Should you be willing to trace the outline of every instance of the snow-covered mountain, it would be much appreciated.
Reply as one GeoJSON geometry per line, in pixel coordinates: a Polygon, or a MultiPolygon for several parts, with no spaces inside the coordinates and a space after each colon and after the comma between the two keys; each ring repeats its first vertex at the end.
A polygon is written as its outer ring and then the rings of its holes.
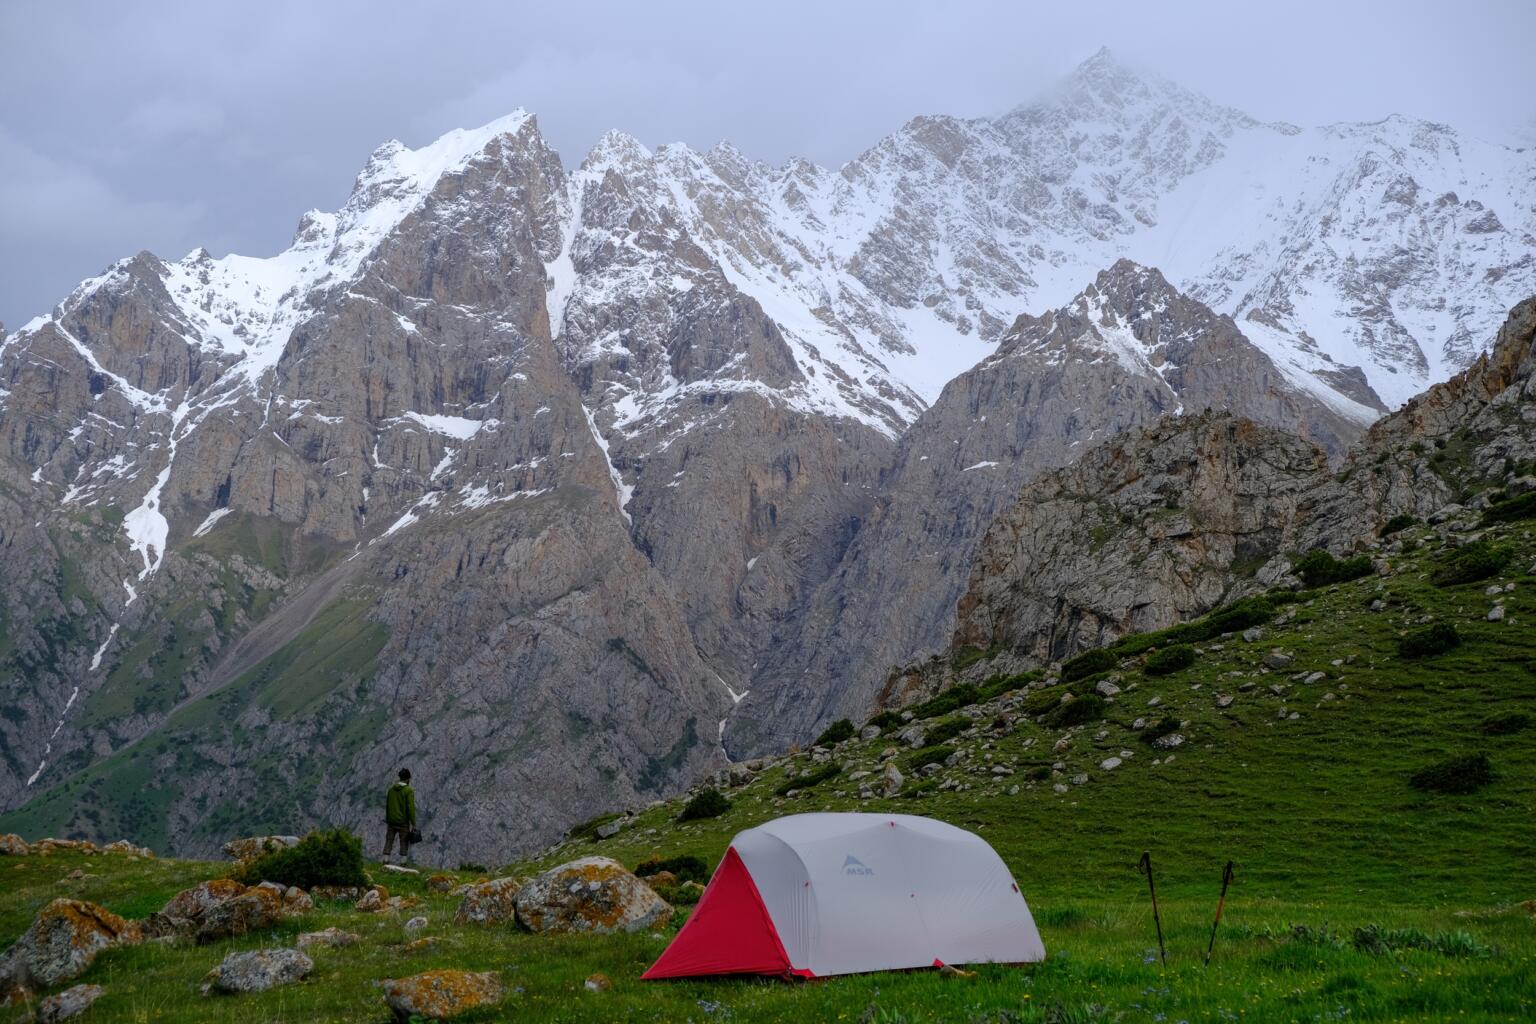
{"type": "Polygon", "coordinates": [[[705,152],[609,134],[569,170],[524,112],[411,149],[391,141],[372,154],[341,211],[303,215],[290,248],[273,258],[139,255],[120,261],[0,343],[0,568],[13,583],[0,593],[0,697],[20,715],[0,718],[0,803],[48,821],[93,820],[66,785],[136,768],[176,737],[177,775],[216,762],[235,782],[184,783],[153,805],[169,839],[187,850],[211,845],[219,821],[265,822],[256,808],[219,812],[221,789],[278,774],[311,818],[368,815],[365,780],[405,753],[464,788],[457,842],[468,855],[491,856],[509,814],[531,823],[527,843],[618,800],[661,792],[732,751],[797,739],[825,711],[856,706],[882,671],[948,639],[951,600],[980,531],[1026,480],[1100,438],[1191,404],[1226,408],[1308,435],[1336,455],[1379,413],[1470,360],[1516,300],[1536,290],[1536,158],[1404,119],[1307,130],[1263,124],[1098,54],[1050,96],[994,119],[917,118],[836,172],[798,161],[770,168],[723,144],[705,152]],[[880,601],[941,537],[948,555],[906,620],[893,623],[880,601]]]}

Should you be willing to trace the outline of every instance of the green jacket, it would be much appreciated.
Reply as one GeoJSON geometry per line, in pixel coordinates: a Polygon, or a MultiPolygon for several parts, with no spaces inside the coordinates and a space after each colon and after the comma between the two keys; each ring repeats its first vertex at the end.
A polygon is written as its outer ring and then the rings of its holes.
{"type": "Polygon", "coordinates": [[[386,824],[401,827],[414,826],[416,822],[416,813],[413,790],[409,784],[402,781],[396,783],[388,789],[386,801],[386,824]]]}

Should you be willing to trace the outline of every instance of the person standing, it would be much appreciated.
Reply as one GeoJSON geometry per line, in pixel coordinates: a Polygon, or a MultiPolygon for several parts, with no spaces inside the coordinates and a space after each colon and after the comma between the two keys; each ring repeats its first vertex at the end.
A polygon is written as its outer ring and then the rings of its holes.
{"type": "Polygon", "coordinates": [[[409,859],[412,832],[416,825],[416,812],[413,788],[409,785],[411,774],[408,769],[400,769],[397,782],[389,788],[386,796],[385,817],[387,833],[384,855],[386,859],[391,855],[397,836],[400,842],[401,859],[409,859]]]}

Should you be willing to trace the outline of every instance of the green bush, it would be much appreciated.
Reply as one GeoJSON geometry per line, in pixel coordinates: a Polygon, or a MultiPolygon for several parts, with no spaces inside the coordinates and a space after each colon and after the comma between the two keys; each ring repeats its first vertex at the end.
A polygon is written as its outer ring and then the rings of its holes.
{"type": "Polygon", "coordinates": [[[272,850],[246,864],[234,877],[248,886],[267,881],[308,889],[318,885],[363,887],[369,884],[365,869],[361,839],[341,827],[329,830],[312,832],[294,846],[272,850]]]}
{"type": "Polygon", "coordinates": [[[1293,569],[1307,587],[1311,588],[1350,581],[1371,574],[1374,570],[1371,558],[1365,554],[1340,561],[1324,549],[1316,549],[1307,553],[1293,563],[1293,569]]]}
{"type": "Polygon", "coordinates": [[[1387,929],[1375,924],[1354,930],[1353,945],[1359,951],[1375,955],[1407,949],[1422,950],[1453,958],[1482,958],[1492,955],[1492,949],[1465,931],[1427,933],[1417,928],[1387,929]]]}
{"type": "Polygon", "coordinates": [[[956,737],[972,725],[971,720],[962,716],[956,716],[941,720],[926,728],[924,736],[924,742],[929,745],[943,743],[956,737]]]}
{"type": "Polygon", "coordinates": [[[1530,725],[1531,719],[1526,713],[1514,712],[1487,718],[1481,725],[1481,730],[1484,735],[1495,736],[1510,735],[1524,730],[1530,725]]]}
{"type": "Polygon", "coordinates": [[[1431,575],[1431,582],[1439,588],[1481,581],[1497,574],[1511,560],[1512,552],[1506,547],[1493,545],[1486,541],[1478,541],[1464,545],[1442,559],[1431,575]]]}
{"type": "Polygon", "coordinates": [[[634,874],[639,877],[648,877],[665,871],[674,874],[679,881],[697,881],[702,883],[707,881],[710,873],[707,863],[702,858],[692,855],[681,855],[665,858],[654,856],[636,866],[634,874]]]}
{"type": "Polygon", "coordinates": [[[774,791],[777,796],[784,796],[793,790],[804,790],[815,786],[839,774],[843,768],[840,764],[829,762],[813,770],[808,776],[789,778],[774,791]]]}
{"type": "Polygon", "coordinates": [[[1398,514],[1389,519],[1379,530],[1379,536],[1386,537],[1417,524],[1419,520],[1416,516],[1405,514],[1398,514]]]}
{"type": "Polygon", "coordinates": [[[1297,595],[1287,592],[1243,598],[1194,621],[1158,631],[1132,635],[1121,639],[1108,649],[1119,657],[1128,657],[1140,654],[1152,648],[1177,643],[1196,643],[1263,624],[1273,618],[1277,605],[1296,601],[1297,595]]]}
{"type": "Polygon", "coordinates": [[[1011,676],[993,676],[983,682],[980,691],[980,701],[985,702],[1007,693],[1017,690],[1042,677],[1042,673],[1037,670],[1011,676]]]}
{"type": "Polygon", "coordinates": [[[1118,658],[1108,649],[1101,648],[1088,651],[1069,660],[1063,665],[1060,677],[1063,682],[1074,681],[1114,669],[1118,664],[1118,658]]]}
{"type": "Polygon", "coordinates": [[[1044,723],[1053,728],[1062,728],[1091,723],[1102,719],[1106,712],[1106,703],[1102,697],[1096,694],[1086,694],[1058,707],[1044,717],[1044,723]]]}
{"type": "Polygon", "coordinates": [[[731,806],[730,801],[715,789],[710,788],[701,791],[689,800],[676,818],[680,822],[718,817],[728,811],[731,806]]]}
{"type": "Polygon", "coordinates": [[[909,768],[913,770],[920,769],[928,764],[942,762],[956,751],[955,747],[947,745],[934,745],[922,748],[907,756],[906,763],[909,768]]]}
{"type": "Polygon", "coordinates": [[[847,719],[840,719],[831,724],[816,740],[814,745],[821,746],[831,746],[851,738],[855,735],[856,731],[851,721],[847,719]]]}
{"type": "Polygon", "coordinates": [[[1001,652],[1000,648],[987,649],[972,647],[962,647],[957,649],[952,658],[952,665],[956,672],[962,671],[974,664],[983,660],[989,660],[1001,652]]]}
{"type": "Polygon", "coordinates": [[[898,712],[889,710],[881,712],[870,719],[866,724],[875,726],[885,731],[901,726],[903,722],[898,712]]]}
{"type": "Polygon", "coordinates": [[[916,718],[927,718],[951,712],[976,703],[980,700],[980,689],[971,683],[961,683],[947,689],[935,697],[910,708],[916,718]]]}
{"type": "Polygon", "coordinates": [[[1141,741],[1150,745],[1163,737],[1177,732],[1181,725],[1180,720],[1171,716],[1165,716],[1156,722],[1150,724],[1140,734],[1141,741]]]}
{"type": "Polygon", "coordinates": [[[1518,496],[1497,501],[1484,511],[1482,518],[1484,525],[1501,522],[1510,522],[1536,517],[1536,490],[1518,496]]]}
{"type": "Polygon", "coordinates": [[[1461,637],[1452,624],[1440,622],[1412,631],[1400,638],[1398,645],[1400,657],[1411,659],[1428,657],[1443,653],[1460,645],[1461,637]]]}
{"type": "Polygon", "coordinates": [[[1020,707],[1021,712],[1030,716],[1037,716],[1049,713],[1060,705],[1064,690],[1060,688],[1053,687],[1030,695],[1021,702],[1020,707]]]}
{"type": "Polygon", "coordinates": [[[1461,795],[1473,793],[1493,781],[1492,765],[1485,753],[1455,757],[1430,765],[1413,774],[1408,783],[1414,788],[1422,791],[1461,795]]]}
{"type": "Polygon", "coordinates": [[[650,887],[658,896],[669,904],[675,907],[692,905],[697,903],[702,893],[693,890],[693,888],[681,885],[654,885],[650,887]]]}
{"type": "Polygon", "coordinates": [[[1193,665],[1196,659],[1195,649],[1186,643],[1154,650],[1146,659],[1144,670],[1149,675],[1167,675],[1193,665]]]}

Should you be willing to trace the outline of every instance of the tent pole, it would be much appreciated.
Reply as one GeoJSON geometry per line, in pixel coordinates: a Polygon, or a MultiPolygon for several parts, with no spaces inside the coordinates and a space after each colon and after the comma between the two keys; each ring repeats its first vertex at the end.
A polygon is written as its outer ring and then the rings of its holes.
{"type": "Polygon", "coordinates": [[[1144,851],[1137,866],[1139,871],[1145,874],[1148,880],[1162,963],[1166,966],[1166,954],[1153,876],[1151,860],[1149,851],[1144,851]]]}
{"type": "Polygon", "coordinates": [[[1229,860],[1223,868],[1221,893],[1204,963],[1208,967],[1211,958],[1216,934],[1222,915],[1228,887],[1234,876],[1233,863],[1229,860]]]}

